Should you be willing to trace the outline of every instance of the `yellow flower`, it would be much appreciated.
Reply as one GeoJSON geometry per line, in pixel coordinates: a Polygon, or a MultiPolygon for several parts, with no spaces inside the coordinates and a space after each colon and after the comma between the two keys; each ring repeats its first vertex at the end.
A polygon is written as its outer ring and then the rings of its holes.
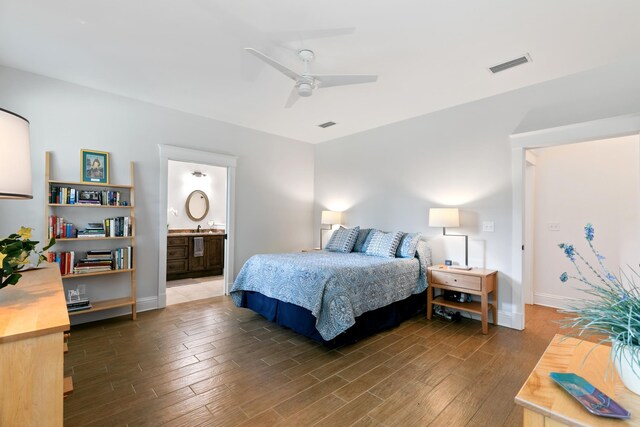
{"type": "Polygon", "coordinates": [[[2,267],[3,262],[7,255],[3,253],[0,252],[0,270],[2,267]]]}
{"type": "Polygon", "coordinates": [[[32,236],[31,231],[32,233],[32,229],[28,227],[24,227],[22,226],[18,232],[15,234],[17,234],[22,238],[26,240],[26,239],[30,239],[32,236]]]}

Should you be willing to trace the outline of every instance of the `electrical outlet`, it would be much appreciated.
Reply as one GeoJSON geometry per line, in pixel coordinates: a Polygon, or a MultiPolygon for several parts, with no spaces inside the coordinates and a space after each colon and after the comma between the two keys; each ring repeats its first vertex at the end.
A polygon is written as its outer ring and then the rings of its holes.
{"type": "Polygon", "coordinates": [[[549,223],[548,224],[548,230],[551,231],[560,231],[560,223],[555,222],[551,222],[549,223]]]}
{"type": "Polygon", "coordinates": [[[494,222],[492,221],[483,221],[483,231],[486,232],[494,232],[494,222]]]}

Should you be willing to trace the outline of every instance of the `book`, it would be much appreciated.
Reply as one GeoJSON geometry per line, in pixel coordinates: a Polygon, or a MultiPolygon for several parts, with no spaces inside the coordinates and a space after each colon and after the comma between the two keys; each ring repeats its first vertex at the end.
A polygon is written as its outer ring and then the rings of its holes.
{"type": "Polygon", "coordinates": [[[68,308],[79,307],[83,307],[90,306],[90,301],[88,298],[84,298],[76,301],[67,301],[66,305],[67,305],[68,308]]]}
{"type": "Polygon", "coordinates": [[[87,310],[92,308],[92,305],[90,303],[89,305],[78,307],[67,307],[68,312],[73,312],[78,311],[87,310]]]}

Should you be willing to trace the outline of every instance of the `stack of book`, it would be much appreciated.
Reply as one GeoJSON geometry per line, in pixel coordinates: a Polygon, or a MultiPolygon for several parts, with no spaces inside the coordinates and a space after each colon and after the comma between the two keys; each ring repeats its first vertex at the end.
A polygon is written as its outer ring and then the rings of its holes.
{"type": "Polygon", "coordinates": [[[132,246],[127,246],[129,247],[115,249],[113,252],[114,268],[115,270],[132,269],[132,246]]]}
{"type": "Polygon", "coordinates": [[[76,274],[93,273],[98,272],[109,271],[113,269],[113,258],[110,250],[92,250],[87,252],[87,254],[85,258],[80,259],[73,269],[73,273],[76,274]]]}
{"type": "Polygon", "coordinates": [[[71,274],[73,269],[75,258],[75,251],[70,251],[68,252],[48,252],[47,257],[48,262],[57,262],[59,265],[61,275],[67,275],[71,274]]]}
{"type": "Polygon", "coordinates": [[[77,237],[80,238],[103,237],[106,237],[105,231],[103,223],[89,223],[86,228],[77,231],[77,237]]]}
{"type": "Polygon", "coordinates": [[[67,301],[67,308],[68,312],[72,312],[90,309],[92,308],[92,306],[89,300],[90,299],[84,298],[86,299],[82,299],[74,301],[67,301]]]}
{"type": "Polygon", "coordinates": [[[63,187],[49,186],[49,203],[54,204],[74,204],[77,202],[78,192],[75,188],[63,187]]]}
{"type": "Polygon", "coordinates": [[[108,218],[104,220],[104,227],[105,233],[107,237],[126,237],[131,235],[131,224],[130,217],[125,217],[108,218]]]}
{"type": "Polygon", "coordinates": [[[111,206],[127,206],[128,202],[121,200],[121,191],[93,190],[81,190],[73,188],[50,185],[48,198],[50,204],[85,204],[111,206]]]}
{"type": "Polygon", "coordinates": [[[72,223],[67,223],[64,218],[51,215],[48,222],[48,237],[49,239],[53,237],[58,238],[72,238],[76,237],[76,230],[72,223]]]}

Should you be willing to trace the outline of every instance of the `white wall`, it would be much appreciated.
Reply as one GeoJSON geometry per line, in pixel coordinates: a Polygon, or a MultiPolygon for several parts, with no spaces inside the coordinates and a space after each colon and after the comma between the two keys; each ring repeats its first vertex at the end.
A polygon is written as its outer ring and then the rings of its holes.
{"type": "Polygon", "coordinates": [[[169,160],[168,165],[167,199],[168,209],[168,229],[195,229],[199,225],[205,229],[209,228],[208,221],[214,221],[214,228],[224,229],[226,221],[226,206],[227,172],[226,168],[213,166],[169,160]],[[209,210],[206,216],[200,221],[193,221],[186,213],[186,201],[189,195],[196,190],[202,191],[207,195],[209,202],[209,210]],[[191,174],[196,170],[205,174],[206,176],[197,177],[191,174]]]}
{"type": "MultiPolygon", "coordinates": [[[[23,225],[34,226],[37,239],[43,237],[44,211],[44,151],[53,151],[52,172],[56,179],[75,181],[79,179],[79,153],[81,148],[91,148],[111,152],[111,182],[116,183],[129,183],[129,160],[136,163],[136,197],[138,280],[138,299],[142,307],[154,307],[158,290],[158,228],[167,224],[158,224],[159,209],[167,209],[159,206],[159,159],[158,144],[186,147],[237,156],[236,185],[236,271],[253,253],[291,251],[311,247],[313,239],[313,147],[307,144],[217,121],[200,117],[0,66],[0,106],[25,116],[31,123],[31,138],[34,199],[29,201],[0,200],[0,235],[7,235],[23,225]]],[[[86,279],[89,292],[109,291],[122,292],[126,284],[114,283],[108,287],[90,285],[104,282],[97,279],[86,279]]],[[[62,241],[54,249],[60,250],[71,247],[62,241]]]]}
{"type": "Polygon", "coordinates": [[[578,290],[579,283],[574,281],[563,284],[558,280],[562,272],[575,273],[573,266],[563,255],[557,245],[562,242],[572,244],[590,261],[597,264],[584,238],[583,226],[591,222],[595,228],[594,246],[607,258],[606,265],[616,274],[619,266],[630,265],[636,267],[640,258],[640,159],[640,137],[634,135],[626,137],[546,148],[534,150],[536,155],[535,216],[534,303],[556,307],[566,307],[572,298],[583,299],[591,296],[578,290]],[[559,231],[550,231],[549,223],[559,223],[559,231]]]}

